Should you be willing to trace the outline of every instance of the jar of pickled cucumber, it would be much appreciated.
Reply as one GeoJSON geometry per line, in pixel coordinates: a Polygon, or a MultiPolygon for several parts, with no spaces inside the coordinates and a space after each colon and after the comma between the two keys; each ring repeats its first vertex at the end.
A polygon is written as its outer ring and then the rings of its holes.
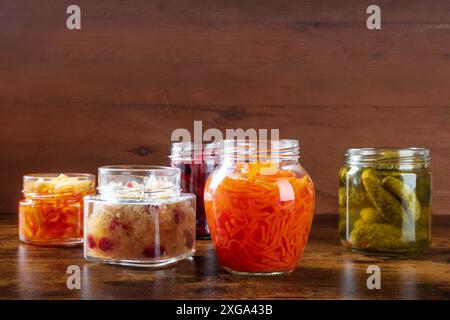
{"type": "Polygon", "coordinates": [[[430,153],[428,149],[422,148],[362,148],[347,150],[345,156],[346,165],[341,168],[339,174],[339,211],[340,215],[339,234],[342,243],[352,251],[368,254],[396,256],[421,252],[431,244],[431,184],[430,153]]]}

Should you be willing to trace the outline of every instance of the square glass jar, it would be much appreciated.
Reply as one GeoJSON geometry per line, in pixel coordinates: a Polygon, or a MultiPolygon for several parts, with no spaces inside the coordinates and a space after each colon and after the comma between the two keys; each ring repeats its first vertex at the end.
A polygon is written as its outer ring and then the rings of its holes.
{"type": "Polygon", "coordinates": [[[115,264],[158,268],[170,265],[178,261],[191,257],[195,252],[195,195],[180,193],[180,170],[176,168],[149,166],[108,166],[99,168],[99,195],[85,198],[85,235],[84,256],[88,261],[115,264]]]}

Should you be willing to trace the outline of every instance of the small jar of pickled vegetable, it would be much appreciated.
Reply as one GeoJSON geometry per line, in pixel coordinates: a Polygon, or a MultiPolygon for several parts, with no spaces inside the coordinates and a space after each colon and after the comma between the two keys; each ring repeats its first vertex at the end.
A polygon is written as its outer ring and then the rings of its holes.
{"type": "Polygon", "coordinates": [[[196,239],[210,239],[210,233],[206,218],[204,206],[204,189],[206,181],[209,175],[214,169],[218,162],[220,143],[199,144],[195,144],[191,142],[180,142],[172,144],[172,149],[170,158],[172,167],[180,168],[181,172],[181,191],[187,193],[192,193],[196,195],[196,239]]]}
{"type": "Polygon", "coordinates": [[[156,268],[170,265],[193,256],[195,249],[195,195],[180,193],[180,170],[176,168],[149,166],[107,166],[99,168],[99,195],[85,197],[85,231],[84,256],[88,261],[115,264],[156,268]]]}
{"type": "Polygon", "coordinates": [[[19,239],[24,242],[32,244],[52,246],[72,246],[81,244],[83,240],[83,196],[95,193],[95,176],[90,174],[66,173],[68,174],[31,174],[23,176],[23,191],[24,199],[19,202],[19,239]]]}
{"type": "Polygon", "coordinates": [[[431,240],[431,185],[430,154],[428,149],[420,148],[364,148],[360,149],[348,149],[345,155],[346,165],[340,169],[339,194],[339,210],[340,214],[339,235],[342,242],[350,250],[366,254],[400,256],[420,252],[429,247],[431,240]]]}
{"type": "Polygon", "coordinates": [[[312,180],[299,163],[299,146],[297,140],[257,141],[224,140],[220,164],[209,177],[205,189],[205,209],[213,243],[221,265],[228,271],[235,274],[270,275],[289,273],[296,268],[304,250],[310,231],[315,203],[315,193],[312,180]]]}

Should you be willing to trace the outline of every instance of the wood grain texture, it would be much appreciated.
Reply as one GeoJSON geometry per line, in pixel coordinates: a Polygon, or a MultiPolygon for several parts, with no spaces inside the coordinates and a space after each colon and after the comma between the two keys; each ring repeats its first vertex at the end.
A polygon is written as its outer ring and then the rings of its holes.
{"type": "Polygon", "coordinates": [[[336,233],[336,217],[328,215],[321,215],[316,217],[305,253],[298,269],[289,275],[278,277],[251,277],[235,276],[221,270],[210,242],[203,239],[197,243],[197,253],[192,261],[186,261],[167,269],[151,270],[87,263],[82,256],[82,249],[45,248],[20,243],[17,238],[16,219],[9,215],[0,215],[0,299],[197,299],[450,299],[450,275],[448,266],[450,262],[450,217],[442,216],[435,219],[434,238],[431,248],[424,255],[408,260],[385,259],[363,256],[347,252],[339,243],[336,233]],[[66,268],[70,265],[78,265],[82,273],[81,290],[68,290],[66,286],[66,268]],[[382,290],[368,290],[366,286],[367,275],[366,268],[374,264],[381,268],[382,290]]]}
{"type": "Polygon", "coordinates": [[[81,171],[95,173],[98,166],[109,164],[167,164],[171,131],[180,127],[192,129],[193,120],[204,120],[204,128],[280,128],[282,137],[300,139],[302,146],[302,163],[312,176],[318,191],[318,213],[335,213],[337,198],[337,174],[345,148],[368,146],[422,146],[431,148],[434,165],[434,213],[450,215],[450,90],[450,3],[443,1],[377,1],[382,9],[382,31],[368,31],[365,26],[366,10],[371,1],[222,0],[110,1],[76,1],[82,10],[82,31],[68,31],[65,26],[67,3],[59,1],[4,0],[0,4],[0,123],[1,171],[0,212],[14,212],[20,195],[21,177],[24,173],[43,171],[81,171]]]}

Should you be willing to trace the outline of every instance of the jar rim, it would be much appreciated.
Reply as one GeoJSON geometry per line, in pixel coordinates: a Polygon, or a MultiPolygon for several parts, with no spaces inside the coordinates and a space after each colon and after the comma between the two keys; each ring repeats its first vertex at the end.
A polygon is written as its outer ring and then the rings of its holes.
{"type": "Polygon", "coordinates": [[[120,164],[118,165],[102,166],[98,168],[98,170],[107,171],[130,171],[134,172],[138,171],[155,172],[169,171],[167,172],[178,172],[179,170],[180,169],[164,166],[155,166],[143,164],[120,164]]]}
{"type": "Polygon", "coordinates": [[[180,174],[180,169],[167,166],[142,165],[109,165],[107,166],[102,166],[98,168],[99,173],[116,172],[130,172],[135,173],[139,172],[154,173],[159,173],[157,172],[165,173],[180,174]]]}
{"type": "Polygon", "coordinates": [[[237,162],[258,161],[275,161],[275,162],[287,160],[291,160],[298,161],[299,155],[300,155],[299,140],[293,139],[279,139],[275,140],[263,139],[253,140],[229,139],[223,141],[223,145],[221,157],[222,161],[226,159],[232,159],[237,162]]]}
{"type": "Polygon", "coordinates": [[[198,143],[190,141],[186,141],[182,142],[174,142],[172,143],[172,147],[183,147],[202,146],[202,148],[203,148],[207,146],[215,146],[219,148],[221,144],[222,141],[216,141],[210,142],[198,143]]]}
{"type": "Polygon", "coordinates": [[[369,148],[351,148],[347,149],[344,156],[348,163],[372,163],[381,162],[385,163],[394,162],[400,163],[423,162],[427,163],[431,161],[430,151],[428,148],[418,147],[373,147],[369,148]]]}
{"type": "Polygon", "coordinates": [[[40,191],[33,190],[33,184],[41,182],[46,183],[65,184],[68,182],[62,179],[70,178],[70,183],[79,184],[88,182],[91,187],[92,192],[95,190],[95,175],[91,174],[83,173],[31,173],[23,176],[23,185],[22,194],[26,197],[40,198],[44,199],[65,196],[69,196],[73,194],[76,187],[70,188],[67,191],[67,187],[64,191],[60,190],[55,190],[53,189],[44,191],[40,190],[40,191]]]}
{"type": "Polygon", "coordinates": [[[221,149],[221,141],[219,142],[216,141],[208,143],[197,143],[190,141],[185,142],[178,142],[172,143],[171,152],[169,158],[173,161],[177,161],[181,160],[190,161],[194,160],[200,163],[203,162],[200,160],[214,160],[219,158],[221,149]]]}
{"type": "Polygon", "coordinates": [[[48,180],[52,179],[57,178],[62,175],[64,175],[70,178],[78,178],[81,180],[95,180],[95,176],[94,174],[82,173],[67,173],[61,172],[63,173],[32,173],[23,175],[23,178],[27,180],[34,180],[41,179],[48,180]]]}
{"type": "Polygon", "coordinates": [[[145,198],[154,196],[158,196],[162,194],[172,194],[177,195],[180,191],[180,182],[181,170],[177,168],[165,166],[143,165],[112,165],[108,166],[99,167],[98,172],[99,179],[98,188],[99,193],[103,195],[138,198],[145,198]]]}
{"type": "Polygon", "coordinates": [[[297,139],[248,139],[224,139],[222,142],[224,145],[228,143],[234,143],[251,144],[265,142],[269,142],[274,143],[276,142],[286,144],[293,144],[299,146],[299,140],[297,139]]]}

